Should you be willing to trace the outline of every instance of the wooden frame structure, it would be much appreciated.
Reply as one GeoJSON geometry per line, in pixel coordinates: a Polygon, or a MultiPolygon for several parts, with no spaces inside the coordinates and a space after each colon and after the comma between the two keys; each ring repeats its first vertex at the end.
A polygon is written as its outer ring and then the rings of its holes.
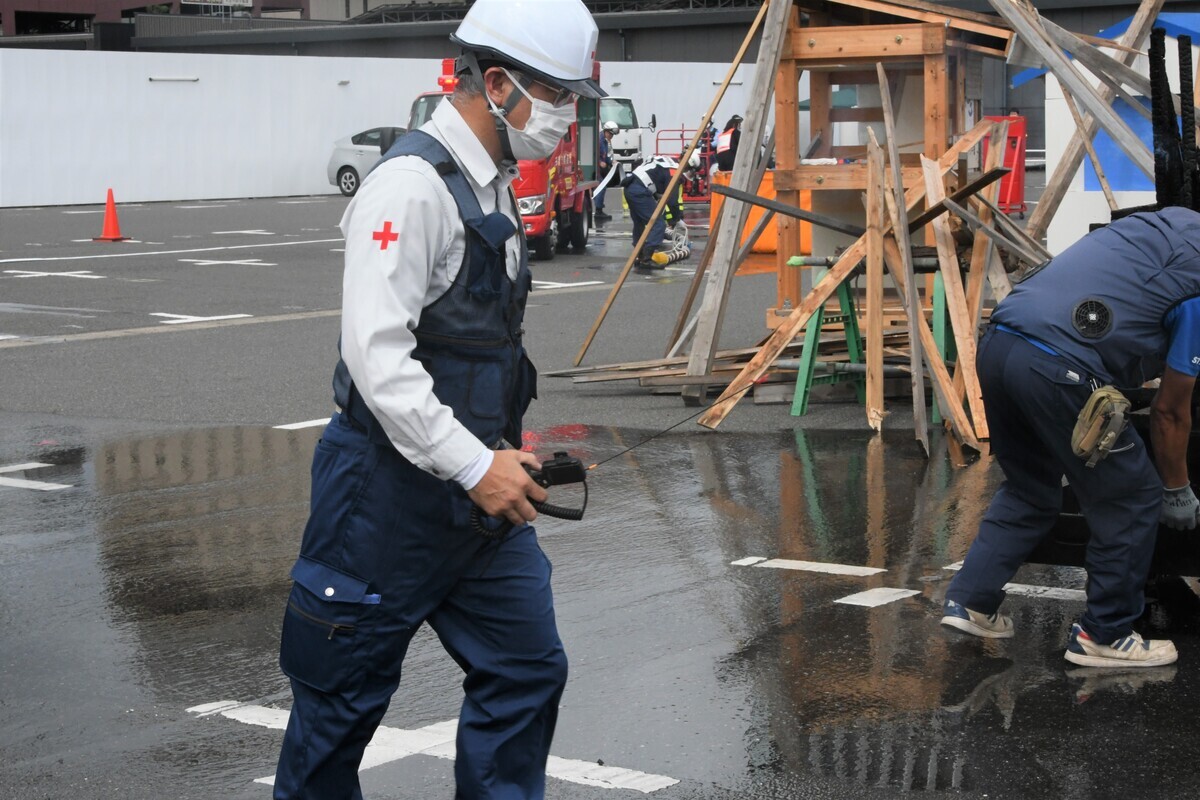
{"type": "MultiPolygon", "coordinates": [[[[776,79],[775,106],[777,153],[774,184],[778,201],[799,206],[801,191],[844,190],[865,191],[869,184],[865,147],[844,148],[833,145],[833,124],[840,122],[884,122],[883,108],[832,109],[832,90],[834,85],[879,85],[875,64],[881,62],[893,82],[918,74],[922,76],[924,113],[923,156],[936,160],[944,154],[952,139],[965,132],[966,71],[969,52],[1003,59],[1013,35],[997,18],[913,0],[800,0],[796,8],[806,13],[792,16],[776,79]],[[807,155],[813,158],[853,158],[860,163],[815,166],[801,163],[798,122],[799,82],[802,72],[809,73],[810,101],[810,140],[818,143],[807,155]]],[[[787,258],[801,251],[799,221],[783,219],[778,226],[776,316],[783,316],[803,300],[800,271],[786,266],[787,258]]],[[[919,153],[901,154],[904,188],[924,183],[919,153]]]]}

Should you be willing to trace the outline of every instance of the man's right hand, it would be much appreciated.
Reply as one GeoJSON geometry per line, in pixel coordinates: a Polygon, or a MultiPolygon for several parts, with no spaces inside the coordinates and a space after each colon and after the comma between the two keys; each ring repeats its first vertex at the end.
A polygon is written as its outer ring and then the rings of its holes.
{"type": "Polygon", "coordinates": [[[495,452],[491,466],[476,486],[468,491],[468,496],[487,516],[504,517],[515,526],[535,520],[538,514],[531,504],[530,499],[541,502],[548,496],[544,488],[533,481],[523,465],[536,469],[541,465],[532,453],[515,450],[500,450],[495,452]]]}
{"type": "Polygon", "coordinates": [[[1198,515],[1200,515],[1200,503],[1189,484],[1175,489],[1165,489],[1160,517],[1160,522],[1175,530],[1192,530],[1196,528],[1198,515]]]}

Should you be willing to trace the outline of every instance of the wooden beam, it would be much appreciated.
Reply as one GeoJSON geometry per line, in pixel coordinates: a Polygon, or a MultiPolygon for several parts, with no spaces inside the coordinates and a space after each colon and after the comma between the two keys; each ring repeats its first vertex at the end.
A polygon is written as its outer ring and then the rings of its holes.
{"type": "MultiPolygon", "coordinates": [[[[677,186],[683,171],[679,170],[672,178],[667,191],[660,200],[641,238],[635,244],[620,275],[615,283],[575,358],[573,362],[577,367],[581,362],[631,270],[638,253],[648,237],[653,222],[660,214],[677,186]]],[[[706,129],[714,113],[760,26],[767,15],[769,4],[764,2],[734,58],[724,79],[706,113],[701,120],[689,149],[693,149],[706,129]]],[[[757,148],[746,148],[753,151],[757,148]]]]}
{"type": "MultiPolygon", "coordinates": [[[[983,235],[977,235],[973,243],[966,290],[968,316],[973,329],[977,329],[980,322],[984,289],[988,275],[988,266],[994,262],[999,262],[999,255],[992,241],[983,235]]],[[[1003,164],[1009,123],[1005,121],[996,125],[991,134],[984,163],[985,173],[1003,164]]],[[[965,375],[961,364],[955,364],[953,388],[955,398],[960,400],[965,397],[965,375]]],[[[991,184],[974,196],[980,199],[996,199],[999,184],[991,184]]],[[[991,210],[980,214],[984,221],[991,221],[991,210]]]]}
{"type": "Polygon", "coordinates": [[[1092,45],[1043,16],[1040,20],[1042,27],[1053,42],[1070,53],[1090,71],[1098,77],[1105,73],[1146,97],[1151,96],[1152,90],[1149,77],[1138,72],[1123,62],[1104,53],[1092,45]]]}
{"type": "Polygon", "coordinates": [[[865,310],[867,322],[866,342],[866,413],[868,424],[874,431],[880,431],[886,414],[884,403],[883,348],[883,242],[884,218],[883,195],[886,191],[883,154],[877,142],[872,139],[868,154],[868,181],[866,197],[867,226],[866,243],[866,285],[865,310]]]}
{"type": "MultiPolygon", "coordinates": [[[[893,234],[900,249],[901,259],[900,263],[905,285],[904,293],[910,340],[910,365],[912,376],[914,435],[929,455],[929,436],[925,402],[925,387],[922,369],[923,349],[918,333],[918,317],[924,318],[911,261],[911,243],[908,230],[907,209],[897,145],[895,119],[886,71],[880,62],[877,67],[887,141],[895,208],[892,223],[893,234]]],[[[929,76],[929,59],[926,59],[926,86],[928,92],[929,76]]],[[[871,141],[875,139],[874,130],[868,127],[867,131],[871,141]]],[[[928,110],[928,94],[926,100],[928,110]]],[[[944,70],[944,55],[942,65],[944,70]]]]}
{"type": "MultiPolygon", "coordinates": [[[[791,169],[777,168],[774,173],[776,191],[794,191],[824,189],[865,190],[868,184],[867,177],[867,169],[865,164],[837,164],[835,165],[801,165],[791,169]]],[[[920,168],[908,167],[903,169],[905,185],[910,186],[921,182],[920,168]]]]}
{"type": "MultiPolygon", "coordinates": [[[[986,209],[994,221],[996,227],[1000,228],[1008,238],[1022,245],[1042,261],[1049,261],[1052,257],[1050,251],[1042,244],[1028,235],[1024,230],[1010,219],[1009,215],[1001,211],[993,202],[982,196],[975,196],[970,198],[970,202],[980,207],[976,210],[986,209]]],[[[984,219],[982,212],[979,218],[984,219]]]]}
{"type": "MultiPolygon", "coordinates": [[[[939,263],[946,296],[946,304],[958,355],[958,363],[962,364],[967,400],[976,437],[980,439],[988,439],[988,430],[979,380],[975,370],[976,346],[976,328],[969,316],[969,311],[953,237],[948,221],[944,216],[938,216],[932,221],[939,263]]],[[[945,198],[944,187],[937,163],[926,158],[923,162],[927,203],[937,203],[945,198]]],[[[958,404],[958,393],[952,393],[948,399],[952,403],[958,404]]]]}
{"type": "MultiPolygon", "coordinates": [[[[799,138],[799,86],[801,71],[796,61],[780,61],[775,86],[775,123],[772,133],[777,139],[775,168],[786,165],[792,167],[798,166],[800,149],[799,138]]],[[[786,269],[787,257],[801,252],[801,229],[799,221],[783,216],[776,221],[776,308],[791,307],[799,302],[803,295],[801,275],[798,271],[786,269]]],[[[781,191],[777,185],[774,189],[777,199],[795,206],[801,205],[799,192],[781,191]]],[[[788,29],[800,28],[800,8],[793,7],[788,29]]],[[[832,141],[832,129],[826,139],[832,141]]],[[[753,190],[758,191],[757,184],[752,184],[753,190]]],[[[829,99],[832,100],[831,86],[830,90],[829,99]]]]}
{"type": "Polygon", "coordinates": [[[1016,243],[997,231],[990,225],[985,224],[972,212],[952,201],[946,200],[945,204],[948,209],[960,217],[974,230],[990,238],[1000,247],[1009,251],[1031,265],[1043,263],[1037,254],[1027,249],[1024,245],[1016,243]]]}
{"type": "MultiPolygon", "coordinates": [[[[923,314],[917,316],[918,336],[912,339],[920,342],[930,374],[933,388],[938,398],[940,407],[946,411],[952,429],[964,443],[981,452],[983,447],[975,437],[961,404],[951,402],[949,398],[953,396],[953,383],[939,352],[928,322],[923,314]]],[[[903,294],[906,290],[899,247],[892,236],[884,236],[884,261],[893,280],[903,294]]]]}
{"type": "Polygon", "coordinates": [[[1079,73],[1075,67],[1046,36],[1036,21],[1032,20],[1024,9],[1009,0],[987,0],[995,10],[1005,18],[1026,44],[1036,51],[1063,86],[1064,91],[1071,92],[1137,167],[1150,177],[1154,177],[1154,159],[1149,149],[1119,116],[1105,99],[1079,73]]]}
{"type": "MultiPolygon", "coordinates": [[[[1027,232],[1036,240],[1043,237],[1068,190],[1085,152],[1083,138],[1092,139],[1099,126],[1095,119],[1089,116],[1085,119],[1085,129],[1081,132],[1077,131],[1066,147],[1053,173],[1048,179],[1038,204],[1026,225],[1027,232]]],[[[1136,48],[1145,40],[1165,0],[1143,0],[1128,29],[1119,41],[1122,46],[1136,48]]],[[[1119,58],[1124,64],[1131,65],[1137,56],[1135,52],[1123,52],[1119,58]]],[[[1100,96],[1110,103],[1115,94],[1106,87],[1100,90],[1100,96]]]]}
{"type": "MultiPolygon", "coordinates": [[[[866,255],[865,236],[846,248],[824,279],[814,286],[804,300],[771,334],[739,375],[708,410],[698,418],[698,424],[715,429],[741,398],[789,345],[817,309],[826,302],[838,286],[866,255]]],[[[993,122],[984,120],[962,136],[939,161],[939,167],[944,173],[955,167],[959,156],[974,148],[992,128],[993,122]]],[[[904,200],[909,211],[924,199],[924,185],[920,184],[907,189],[904,200]]]]}
{"type": "MultiPolygon", "coordinates": [[[[947,69],[947,56],[943,53],[938,55],[927,55],[924,60],[924,108],[925,112],[924,129],[924,154],[936,160],[947,149],[950,133],[952,115],[947,105],[949,97],[949,87],[947,69]]],[[[889,95],[888,104],[891,102],[889,95]]]]}
{"type": "Polygon", "coordinates": [[[929,54],[942,53],[945,49],[945,28],[940,25],[918,24],[900,25],[863,25],[798,28],[790,32],[785,57],[799,61],[804,68],[809,68],[805,62],[829,61],[835,63],[856,59],[905,58],[918,58],[929,54]]]}
{"type": "MultiPolygon", "coordinates": [[[[1011,168],[1000,166],[988,169],[979,177],[962,188],[952,193],[949,199],[959,202],[975,195],[986,187],[990,186],[1012,171],[1011,168]]],[[[927,210],[918,216],[910,220],[909,228],[910,232],[914,232],[945,212],[944,201],[929,202],[927,210]]]]}
{"type": "Polygon", "coordinates": [[[1006,28],[996,24],[998,20],[988,16],[945,7],[929,3],[910,2],[906,5],[894,2],[884,2],[880,0],[828,0],[833,5],[848,6],[927,23],[942,25],[951,29],[960,30],[1000,39],[1006,42],[1012,37],[1012,32],[1006,28]],[[972,16],[958,16],[969,14],[972,16]]]}
{"type": "Polygon", "coordinates": [[[882,110],[876,107],[858,107],[854,108],[844,108],[832,109],[830,113],[830,118],[831,122],[877,122],[882,121],[882,110]]]}
{"type": "Polygon", "coordinates": [[[822,157],[828,154],[833,141],[832,118],[832,94],[831,79],[828,73],[817,73],[809,72],[809,123],[810,138],[818,143],[810,157],[822,157]]]}
{"type": "MultiPolygon", "coordinates": [[[[858,69],[840,70],[833,69],[826,70],[832,83],[839,86],[877,85],[877,75],[874,70],[858,69]]],[[[923,67],[918,65],[912,66],[902,66],[889,67],[889,77],[904,76],[915,76],[923,74],[923,67]]],[[[809,71],[813,72],[810,66],[809,71]]]]}
{"type": "MultiPolygon", "coordinates": [[[[737,148],[730,187],[744,191],[759,188],[751,183],[768,111],[770,107],[784,40],[790,27],[792,0],[770,0],[749,97],[756,101],[747,109],[741,136],[753,146],[737,148]]],[[[750,206],[727,200],[728,205],[716,243],[716,250],[698,317],[688,364],[688,375],[702,375],[710,372],[724,317],[729,287],[733,275],[732,260],[738,249],[750,206]]],[[[698,403],[707,393],[703,386],[685,388],[683,395],[685,403],[698,403]]]]}

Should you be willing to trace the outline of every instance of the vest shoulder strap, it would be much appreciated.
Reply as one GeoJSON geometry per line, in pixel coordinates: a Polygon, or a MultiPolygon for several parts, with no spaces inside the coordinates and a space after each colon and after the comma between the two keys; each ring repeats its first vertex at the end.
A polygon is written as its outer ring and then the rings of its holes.
{"type": "Polygon", "coordinates": [[[375,168],[386,161],[399,156],[415,156],[421,158],[434,167],[452,196],[464,221],[482,219],[483,213],[478,198],[466,177],[462,173],[451,155],[444,145],[432,136],[419,129],[402,135],[375,166],[375,168]]]}

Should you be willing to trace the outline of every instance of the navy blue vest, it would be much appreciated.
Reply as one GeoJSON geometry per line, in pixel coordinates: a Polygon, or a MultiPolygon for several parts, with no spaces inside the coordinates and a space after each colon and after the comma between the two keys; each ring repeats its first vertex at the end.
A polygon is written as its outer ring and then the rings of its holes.
{"type": "Polygon", "coordinates": [[[1124,388],[1136,387],[1160,374],[1171,342],[1162,320],[1173,306],[1200,294],[1200,214],[1182,207],[1168,207],[1158,212],[1133,214],[1087,235],[1021,283],[998,306],[990,318],[1041,341],[1100,380],[1124,388]],[[1087,318],[1089,311],[1098,311],[1094,324],[1077,324],[1080,316],[1087,318]],[[1090,300],[1097,302],[1110,313],[1106,315],[1090,300]]]}
{"type": "MultiPolygon", "coordinates": [[[[484,215],[472,187],[444,146],[431,136],[418,129],[401,137],[378,163],[403,155],[418,156],[434,166],[454,199],[466,232],[466,250],[462,266],[449,289],[423,310],[415,334],[417,345],[413,355],[432,377],[436,398],[453,410],[456,419],[489,447],[505,439],[515,447],[521,447],[522,416],[536,393],[536,372],[522,345],[524,309],[531,284],[528,255],[523,233],[501,211],[484,215]],[[515,282],[507,277],[505,242],[516,233],[521,236],[521,265],[515,282]]],[[[345,363],[339,359],[333,379],[335,402],[344,409],[354,402],[352,381],[345,363]]]]}

